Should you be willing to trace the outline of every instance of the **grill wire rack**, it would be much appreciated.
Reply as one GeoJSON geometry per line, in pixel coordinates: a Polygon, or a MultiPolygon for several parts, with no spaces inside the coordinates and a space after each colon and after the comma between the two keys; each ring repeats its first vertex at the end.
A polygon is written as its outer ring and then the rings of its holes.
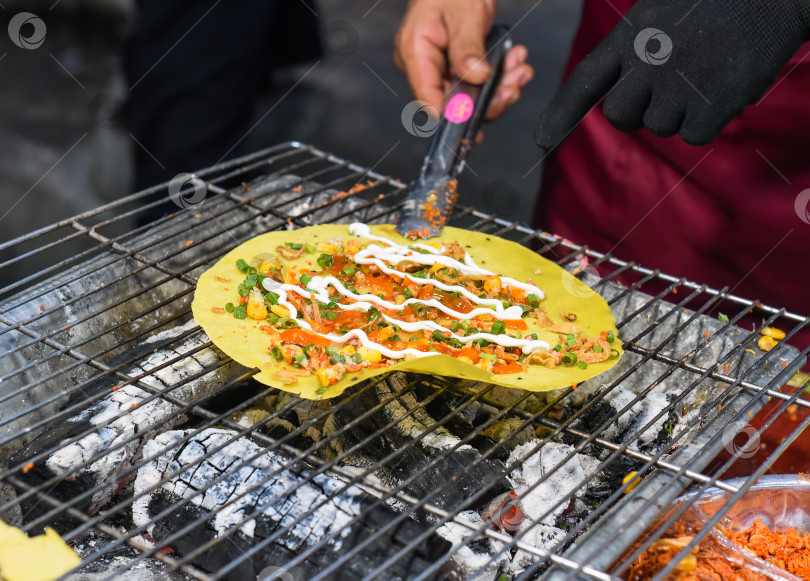
{"type": "MultiPolygon", "coordinates": [[[[790,346],[791,337],[809,322],[806,317],[639,266],[468,207],[458,207],[449,224],[516,240],[575,273],[610,302],[626,354],[614,369],[586,383],[542,394],[430,376],[391,374],[370,380],[332,401],[310,402],[251,381],[253,373],[221,355],[191,318],[190,305],[198,275],[236,245],[262,232],[328,222],[392,222],[408,191],[402,183],[304,144],[292,141],[197,173],[198,180],[172,196],[182,209],[149,225],[131,228],[129,223],[168,200],[164,184],[0,245],[0,276],[13,271],[16,279],[0,292],[0,516],[33,535],[52,525],[82,557],[81,565],[64,579],[499,579],[614,579],[688,507],[684,504],[641,545],[633,544],[684,491],[718,487],[730,493],[729,508],[803,432],[810,419],[801,420],[748,478],[731,486],[722,476],[746,450],[734,438],[768,401],[777,408],[754,438],[793,407],[809,404],[782,387],[805,362],[806,353],[790,346]],[[756,344],[763,326],[780,326],[788,336],[766,354],[756,344]],[[194,203],[194,184],[207,192],[204,203],[194,203]],[[711,463],[723,449],[733,453],[711,463]],[[632,470],[638,479],[623,482],[632,470]]],[[[712,527],[706,526],[682,552],[684,557],[712,527]]],[[[656,579],[668,577],[678,557],[656,579]]]]}

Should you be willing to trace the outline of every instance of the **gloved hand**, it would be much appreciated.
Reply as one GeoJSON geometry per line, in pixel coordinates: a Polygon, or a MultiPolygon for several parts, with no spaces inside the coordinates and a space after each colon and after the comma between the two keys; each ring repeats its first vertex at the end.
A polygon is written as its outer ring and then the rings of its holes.
{"type": "Polygon", "coordinates": [[[620,130],[631,131],[645,127],[661,137],[678,133],[685,142],[696,145],[708,143],[735,117],[764,94],[779,72],[804,41],[810,39],[810,0],[640,0],[597,47],[579,65],[540,117],[535,134],[539,146],[552,149],[560,144],[592,108],[604,97],[603,111],[607,119],[620,130]]]}

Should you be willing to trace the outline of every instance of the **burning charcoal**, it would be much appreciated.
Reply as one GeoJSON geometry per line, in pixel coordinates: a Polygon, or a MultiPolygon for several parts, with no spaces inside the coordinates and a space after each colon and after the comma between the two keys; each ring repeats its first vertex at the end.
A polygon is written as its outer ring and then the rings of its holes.
{"type": "MultiPolygon", "coordinates": [[[[480,462],[481,454],[472,446],[465,444],[450,452],[451,448],[459,443],[459,438],[442,426],[435,427],[437,421],[427,413],[413,393],[409,390],[384,406],[382,414],[375,414],[352,429],[346,443],[348,447],[379,431],[391,421],[398,421],[395,425],[363,446],[362,453],[375,462],[394,456],[381,471],[381,478],[389,480],[395,485],[411,477],[417,478],[404,488],[411,495],[421,498],[434,491],[440,491],[431,497],[430,503],[448,510],[454,510],[463,500],[484,489],[491,488],[493,496],[509,490],[509,485],[503,477],[503,463],[490,458],[480,462]],[[422,434],[422,440],[415,441],[422,434]]],[[[405,388],[407,375],[394,372],[386,382],[381,382],[373,389],[366,389],[345,403],[336,407],[337,421],[345,425],[368,410],[391,398],[393,394],[405,388]]]]}
{"type": "MultiPolygon", "coordinates": [[[[310,470],[278,451],[266,451],[250,440],[228,430],[208,429],[201,432],[173,431],[162,434],[144,445],[144,456],[156,458],[139,469],[135,484],[136,499],[133,504],[133,519],[136,525],[147,527],[149,534],[159,541],[178,531],[196,519],[201,519],[200,524],[170,543],[171,548],[185,555],[218,536],[223,539],[192,560],[199,568],[215,572],[263,540],[278,533],[274,541],[230,571],[226,579],[254,579],[267,566],[284,566],[297,579],[311,578],[339,558],[344,551],[370,538],[374,539],[357,557],[350,559],[332,579],[361,578],[383,563],[425,529],[410,518],[385,531],[378,530],[397,516],[389,507],[372,505],[377,499],[355,486],[346,487],[343,482],[325,474],[309,477],[310,470]],[[295,567],[286,564],[305,550],[319,544],[323,544],[295,567]],[[161,511],[170,511],[162,518],[155,520],[161,511]],[[182,506],[175,506],[182,499],[189,501],[182,506]],[[149,493],[149,489],[158,485],[157,491],[149,493]],[[192,435],[186,443],[179,440],[192,435]],[[361,515],[359,522],[349,522],[361,515]]],[[[411,578],[425,569],[449,549],[450,544],[432,534],[404,558],[386,567],[389,578],[411,578]]]]}
{"type": "MultiPolygon", "coordinates": [[[[93,513],[108,501],[121,483],[116,474],[138,461],[144,440],[171,429],[185,421],[185,416],[178,414],[176,405],[158,397],[143,405],[143,400],[152,394],[134,384],[115,389],[121,378],[106,376],[85,391],[97,394],[107,392],[106,396],[74,416],[56,423],[51,430],[38,437],[10,463],[26,465],[28,459],[44,451],[53,450],[47,458],[35,462],[32,468],[18,477],[32,485],[37,485],[55,477],[65,477],[50,493],[65,500],[90,489],[100,487],[84,507],[93,513]],[[90,429],[95,430],[69,445],[60,445],[63,441],[90,429]],[[91,457],[119,444],[124,445],[91,461],[91,457]],[[127,413],[113,420],[121,412],[127,413]]],[[[188,378],[226,359],[217,349],[205,348],[139,380],[158,391],[179,384],[169,395],[186,401],[197,400],[216,391],[224,383],[234,379],[246,371],[241,366],[230,362],[202,376],[189,380],[188,378]]],[[[208,337],[200,331],[162,349],[153,351],[123,371],[127,375],[133,377],[149,371],[169,360],[191,351],[208,342],[208,337]]],[[[193,320],[185,324],[160,333],[148,339],[144,347],[179,336],[197,325],[193,320]]]]}

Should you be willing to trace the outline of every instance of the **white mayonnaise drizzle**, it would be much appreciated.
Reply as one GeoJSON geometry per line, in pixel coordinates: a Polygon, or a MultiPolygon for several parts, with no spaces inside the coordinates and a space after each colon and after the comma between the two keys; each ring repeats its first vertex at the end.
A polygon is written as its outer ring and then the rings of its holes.
{"type": "MultiPolygon", "coordinates": [[[[396,263],[403,259],[426,265],[441,264],[465,274],[488,275],[493,277],[493,273],[477,266],[467,252],[463,263],[440,254],[441,250],[425,244],[414,243],[410,246],[429,252],[423,254],[382,237],[371,235],[368,225],[355,223],[350,226],[350,234],[386,243],[387,249],[373,243],[353,256],[352,260],[358,264],[373,264],[386,274],[406,278],[417,284],[432,284],[436,287],[449,292],[458,292],[472,302],[487,306],[475,308],[468,313],[463,313],[446,306],[436,299],[407,299],[400,305],[371,294],[359,294],[349,291],[336,277],[312,276],[305,290],[296,285],[283,284],[266,277],[263,282],[264,289],[278,295],[278,304],[289,310],[289,318],[296,319],[298,310],[287,299],[287,292],[294,292],[307,299],[313,298],[322,303],[330,303],[329,286],[334,287],[339,294],[357,301],[346,305],[337,303],[339,309],[367,311],[375,305],[387,310],[400,310],[408,305],[417,303],[435,308],[454,318],[468,320],[480,315],[489,315],[500,320],[520,320],[523,309],[515,305],[505,308],[500,300],[481,298],[460,286],[448,285],[434,279],[415,277],[388,267],[386,263],[396,263]]],[[[438,331],[466,344],[481,339],[506,347],[520,347],[525,354],[550,349],[549,342],[481,332],[468,336],[459,336],[433,321],[406,322],[380,313],[386,321],[408,332],[429,331],[438,331]]],[[[431,356],[436,352],[425,352],[410,348],[395,351],[372,341],[363,330],[355,329],[341,335],[316,333],[307,321],[297,320],[298,325],[336,343],[344,343],[355,337],[365,348],[377,350],[390,359],[398,359],[408,355],[419,357],[431,356]]],[[[503,285],[518,288],[534,294],[540,299],[544,298],[544,292],[535,286],[506,277],[500,277],[503,285]]]]}

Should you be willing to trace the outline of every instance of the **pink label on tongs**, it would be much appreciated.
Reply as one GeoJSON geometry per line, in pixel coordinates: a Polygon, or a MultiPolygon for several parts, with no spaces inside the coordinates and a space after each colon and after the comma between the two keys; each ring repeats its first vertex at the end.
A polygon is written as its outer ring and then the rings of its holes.
{"type": "Polygon", "coordinates": [[[444,115],[451,123],[462,123],[468,120],[472,115],[474,108],[474,104],[472,98],[467,94],[462,92],[456,94],[450,98],[445,108],[444,115]]]}

